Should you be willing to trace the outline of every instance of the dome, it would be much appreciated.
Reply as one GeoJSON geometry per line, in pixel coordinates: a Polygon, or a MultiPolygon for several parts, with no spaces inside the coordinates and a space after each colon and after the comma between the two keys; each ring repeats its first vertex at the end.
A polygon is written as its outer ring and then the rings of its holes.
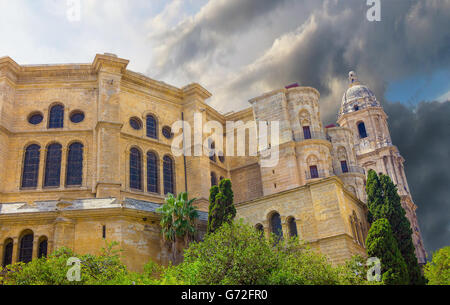
{"type": "Polygon", "coordinates": [[[360,84],[356,76],[355,72],[351,71],[349,74],[349,87],[345,93],[342,99],[342,104],[340,114],[341,115],[351,112],[357,111],[369,107],[381,107],[374,94],[367,86],[360,84]]]}

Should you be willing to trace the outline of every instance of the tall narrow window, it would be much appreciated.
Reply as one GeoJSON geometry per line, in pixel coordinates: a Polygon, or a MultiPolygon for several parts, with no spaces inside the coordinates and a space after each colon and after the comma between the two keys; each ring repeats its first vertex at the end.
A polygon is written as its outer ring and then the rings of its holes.
{"type": "Polygon", "coordinates": [[[69,146],[67,161],[66,186],[82,186],[83,159],[83,144],[79,143],[74,143],[69,146]]]}
{"type": "Polygon", "coordinates": [[[159,193],[158,164],[159,164],[158,159],[155,153],[151,152],[147,152],[147,191],[150,192],[155,193],[159,193]]]}
{"type": "Polygon", "coordinates": [[[150,115],[149,114],[146,118],[146,127],[147,137],[154,138],[152,139],[157,139],[158,137],[157,132],[158,134],[158,129],[157,122],[154,116],[150,115]]]}
{"type": "Polygon", "coordinates": [[[48,127],[51,128],[63,128],[64,124],[64,106],[60,105],[54,105],[50,110],[49,122],[48,127]]]}
{"type": "Polygon", "coordinates": [[[138,190],[142,190],[142,161],[141,152],[136,148],[132,148],[130,152],[130,188],[138,190]]]}
{"type": "Polygon", "coordinates": [[[270,223],[272,233],[276,236],[278,240],[281,240],[283,238],[283,234],[281,222],[281,218],[279,214],[277,213],[275,213],[271,216],[270,223]]]}
{"type": "Polygon", "coordinates": [[[163,165],[164,185],[164,194],[166,194],[170,193],[174,194],[174,170],[173,161],[171,157],[167,156],[165,156],[163,160],[163,165]]]}
{"type": "Polygon", "coordinates": [[[304,139],[310,139],[312,138],[311,135],[310,127],[309,126],[305,126],[304,128],[303,126],[304,139]]]}
{"type": "Polygon", "coordinates": [[[364,122],[360,122],[357,126],[358,126],[358,129],[359,135],[361,139],[366,138],[367,138],[367,134],[366,129],[364,122]]]}
{"type": "Polygon", "coordinates": [[[12,264],[13,245],[13,241],[12,239],[8,239],[4,244],[4,249],[2,266],[5,267],[11,264],[12,264]]]}
{"type": "Polygon", "coordinates": [[[357,238],[355,228],[355,224],[352,216],[348,217],[350,218],[350,224],[352,231],[353,236],[355,241],[357,241],[357,238]]]}
{"type": "Polygon", "coordinates": [[[106,239],[106,225],[103,225],[102,228],[102,238],[105,239],[106,239]]]}
{"type": "Polygon", "coordinates": [[[40,146],[34,144],[27,147],[25,153],[23,168],[22,179],[22,188],[33,188],[37,187],[39,169],[40,155],[40,146]]]}
{"type": "Polygon", "coordinates": [[[217,177],[215,173],[213,172],[211,172],[211,187],[214,186],[218,185],[217,184],[217,177]]]}
{"type": "Polygon", "coordinates": [[[290,237],[297,237],[298,235],[297,226],[295,218],[291,217],[288,222],[289,230],[290,237]]]}
{"type": "Polygon", "coordinates": [[[209,150],[209,157],[211,161],[216,162],[216,157],[215,146],[215,142],[210,139],[208,140],[209,150]]]}
{"type": "Polygon", "coordinates": [[[47,257],[48,247],[48,239],[46,237],[42,237],[41,239],[40,237],[38,252],[38,258],[40,258],[47,257]]]}
{"type": "Polygon", "coordinates": [[[319,178],[319,175],[317,166],[313,165],[315,166],[310,166],[310,173],[311,179],[318,178],[319,178]]]}
{"type": "Polygon", "coordinates": [[[59,187],[60,183],[61,163],[62,147],[60,144],[56,143],[48,146],[47,151],[45,168],[45,172],[44,187],[59,187]]]}
{"type": "Polygon", "coordinates": [[[342,161],[341,162],[341,168],[343,173],[347,173],[349,172],[347,162],[346,160],[342,161]]]}
{"type": "Polygon", "coordinates": [[[27,263],[31,262],[32,258],[33,248],[33,241],[34,237],[32,232],[23,236],[20,241],[19,258],[19,262],[27,263]]]}

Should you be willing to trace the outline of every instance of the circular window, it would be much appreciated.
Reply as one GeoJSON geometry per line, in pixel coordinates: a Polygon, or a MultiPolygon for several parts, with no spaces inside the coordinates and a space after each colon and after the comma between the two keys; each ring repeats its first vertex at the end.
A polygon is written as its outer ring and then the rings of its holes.
{"type": "Polygon", "coordinates": [[[43,120],[43,115],[40,113],[32,113],[28,118],[28,122],[31,124],[36,125],[40,124],[43,120]]]}
{"type": "Polygon", "coordinates": [[[136,117],[132,117],[134,118],[131,118],[129,122],[131,127],[136,130],[140,130],[142,127],[142,123],[140,119],[136,117]]]}
{"type": "Polygon", "coordinates": [[[162,130],[163,135],[168,139],[171,139],[173,137],[173,133],[172,132],[171,127],[167,126],[164,126],[162,130]]]}
{"type": "Polygon", "coordinates": [[[71,122],[74,123],[79,123],[83,121],[85,117],[84,113],[81,111],[75,111],[71,113],[70,118],[71,122]]]}

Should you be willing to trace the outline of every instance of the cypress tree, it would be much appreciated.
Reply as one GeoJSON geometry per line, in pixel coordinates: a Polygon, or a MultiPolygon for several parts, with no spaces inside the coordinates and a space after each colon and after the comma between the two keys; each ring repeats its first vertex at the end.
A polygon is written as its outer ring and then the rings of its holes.
{"type": "Polygon", "coordinates": [[[405,211],[401,205],[401,199],[397,192],[397,188],[393,183],[389,176],[382,174],[379,177],[373,170],[369,170],[366,189],[368,197],[368,206],[369,210],[368,217],[369,224],[379,219],[386,218],[389,222],[391,228],[401,254],[407,266],[409,281],[410,284],[417,285],[424,284],[424,279],[421,273],[415,253],[415,249],[412,240],[412,231],[405,211]]]}
{"type": "Polygon", "coordinates": [[[376,257],[380,259],[381,263],[381,278],[384,284],[389,285],[404,285],[409,283],[407,267],[398,247],[388,220],[384,218],[382,218],[375,221],[370,228],[366,241],[367,253],[369,257],[376,257]]]}
{"type": "Polygon", "coordinates": [[[215,230],[213,229],[217,227],[216,221],[217,223],[217,219],[221,219],[222,218],[220,206],[216,205],[215,200],[216,196],[219,192],[219,187],[217,186],[213,186],[210,190],[209,202],[208,223],[207,229],[207,233],[211,233],[215,230]]]}
{"type": "Polygon", "coordinates": [[[417,258],[415,254],[415,248],[412,239],[412,231],[410,223],[406,215],[406,213],[401,204],[401,199],[398,193],[397,188],[388,175],[381,175],[380,180],[384,195],[384,205],[386,209],[385,215],[391,225],[395,237],[397,241],[398,246],[407,266],[410,282],[413,285],[423,285],[425,282],[424,278],[421,273],[417,258]]]}
{"type": "Polygon", "coordinates": [[[233,194],[231,181],[228,179],[224,179],[219,183],[219,187],[213,186],[210,190],[210,196],[209,200],[210,204],[209,208],[208,225],[208,233],[212,233],[222,226],[223,223],[231,223],[236,215],[236,210],[233,203],[234,199],[234,194],[233,194]]]}
{"type": "Polygon", "coordinates": [[[380,218],[379,215],[375,215],[379,211],[383,204],[383,195],[380,181],[377,174],[374,170],[369,170],[368,175],[366,186],[367,199],[368,209],[368,221],[370,224],[374,221],[374,217],[376,218],[380,218]]]}

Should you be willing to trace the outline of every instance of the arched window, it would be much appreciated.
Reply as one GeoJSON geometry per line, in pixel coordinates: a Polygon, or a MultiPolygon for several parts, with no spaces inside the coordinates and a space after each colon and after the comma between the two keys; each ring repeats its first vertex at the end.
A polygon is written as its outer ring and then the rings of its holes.
{"type": "Polygon", "coordinates": [[[355,229],[355,224],[352,216],[348,217],[350,218],[350,225],[352,230],[352,234],[355,241],[357,241],[357,237],[355,229]]]}
{"type": "Polygon", "coordinates": [[[22,236],[20,240],[19,258],[19,262],[27,263],[31,262],[32,258],[33,248],[33,242],[34,236],[32,232],[31,232],[22,236]]]}
{"type": "Polygon", "coordinates": [[[312,138],[311,133],[310,126],[304,126],[303,129],[304,139],[307,140],[305,139],[310,139],[312,138]]]}
{"type": "Polygon", "coordinates": [[[277,213],[275,213],[271,216],[270,223],[272,233],[276,235],[278,239],[279,240],[283,238],[283,234],[281,222],[281,218],[279,214],[277,213]]]}
{"type": "Polygon", "coordinates": [[[142,190],[142,159],[141,152],[136,148],[132,148],[130,151],[130,188],[138,190],[142,190]]]}
{"type": "Polygon", "coordinates": [[[153,138],[154,139],[158,139],[158,125],[156,120],[154,116],[152,115],[147,115],[146,120],[146,127],[147,137],[153,138]]]}
{"type": "Polygon", "coordinates": [[[66,186],[78,186],[82,185],[83,161],[83,144],[79,143],[74,143],[69,146],[67,161],[66,186]]]}
{"type": "Polygon", "coordinates": [[[151,152],[147,152],[147,191],[150,192],[155,193],[159,193],[159,189],[158,168],[159,161],[158,163],[158,158],[155,153],[151,152]]]}
{"type": "Polygon", "coordinates": [[[342,173],[348,173],[349,171],[348,167],[347,162],[348,161],[344,160],[342,161],[341,162],[341,167],[342,173]]]}
{"type": "Polygon", "coordinates": [[[217,184],[217,177],[215,173],[213,172],[211,172],[211,187],[214,186],[218,185],[217,184]]]}
{"type": "Polygon", "coordinates": [[[367,134],[366,129],[364,122],[362,122],[358,123],[358,129],[359,135],[361,139],[366,138],[367,138],[367,134]]]}
{"type": "Polygon", "coordinates": [[[213,140],[209,139],[208,142],[209,148],[208,146],[209,150],[209,157],[211,161],[216,162],[216,157],[215,146],[215,142],[213,140]]]}
{"type": "Polygon", "coordinates": [[[298,235],[297,226],[295,218],[291,217],[288,222],[289,231],[290,237],[297,237],[298,235]]]}
{"type": "Polygon", "coordinates": [[[64,106],[60,105],[54,105],[50,110],[49,122],[48,127],[51,128],[63,128],[64,126],[64,106]]]}
{"type": "Polygon", "coordinates": [[[40,155],[40,146],[35,144],[34,144],[27,147],[25,151],[24,163],[23,167],[22,178],[22,188],[33,188],[37,187],[39,169],[40,155]]]}
{"type": "Polygon", "coordinates": [[[39,239],[38,252],[38,258],[47,257],[48,245],[48,241],[47,237],[44,236],[39,239]]]}
{"type": "Polygon", "coordinates": [[[163,165],[164,185],[164,194],[168,194],[169,193],[174,194],[175,191],[174,186],[174,166],[172,158],[169,156],[165,156],[163,159],[163,165]]]}
{"type": "Polygon", "coordinates": [[[319,178],[319,174],[318,169],[316,165],[312,165],[311,167],[310,165],[310,175],[311,179],[319,178]]]}
{"type": "Polygon", "coordinates": [[[61,162],[62,148],[61,144],[55,143],[48,146],[47,151],[45,168],[45,172],[44,187],[59,187],[60,185],[61,162]]]}
{"type": "Polygon", "coordinates": [[[8,266],[8,265],[12,264],[13,245],[13,240],[11,239],[7,239],[4,244],[3,260],[2,265],[4,267],[8,266]]]}

